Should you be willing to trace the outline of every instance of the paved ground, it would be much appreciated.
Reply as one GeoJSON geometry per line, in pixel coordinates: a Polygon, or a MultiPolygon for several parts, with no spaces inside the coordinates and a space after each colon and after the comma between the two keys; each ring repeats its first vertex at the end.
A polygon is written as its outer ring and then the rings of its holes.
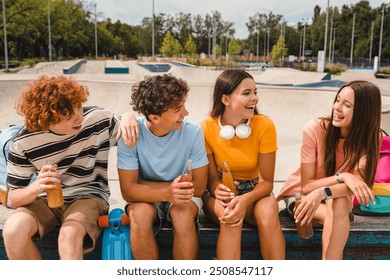
{"type": "MultiPolygon", "coordinates": [[[[329,114],[334,96],[338,88],[333,87],[319,88],[301,88],[286,86],[275,86],[271,84],[297,84],[319,82],[325,74],[302,72],[290,69],[275,69],[251,72],[258,84],[260,101],[259,106],[260,112],[269,116],[274,120],[278,133],[278,148],[275,179],[275,193],[277,194],[289,174],[299,166],[299,154],[301,138],[301,132],[303,124],[310,119],[329,114]]],[[[104,74],[105,61],[90,61],[82,65],[77,74],[72,75],[79,81],[88,86],[91,94],[88,103],[102,106],[111,110],[119,115],[132,109],[129,104],[131,86],[143,79],[145,75],[157,75],[141,67],[135,61],[125,62],[129,69],[129,74],[104,74]]],[[[41,74],[52,75],[62,74],[62,68],[68,66],[73,62],[65,61],[66,62],[42,63],[31,69],[25,69],[16,74],[8,74],[0,75],[0,129],[12,124],[21,122],[22,118],[17,115],[13,106],[15,99],[28,81],[35,79],[41,74]]],[[[190,118],[199,124],[208,115],[211,104],[211,93],[214,81],[221,71],[184,67],[172,66],[169,72],[186,80],[191,88],[187,103],[190,118]]],[[[372,81],[380,87],[383,93],[383,112],[382,127],[390,132],[390,80],[375,79],[372,74],[363,73],[344,73],[339,76],[332,76],[332,79],[347,81],[355,79],[363,79],[372,81]]],[[[118,177],[116,171],[116,151],[114,147],[110,154],[109,176],[113,194],[111,198],[112,207],[119,207],[125,203],[120,196],[118,177]]],[[[4,211],[0,209],[0,221],[3,219],[1,215],[4,211]]]]}

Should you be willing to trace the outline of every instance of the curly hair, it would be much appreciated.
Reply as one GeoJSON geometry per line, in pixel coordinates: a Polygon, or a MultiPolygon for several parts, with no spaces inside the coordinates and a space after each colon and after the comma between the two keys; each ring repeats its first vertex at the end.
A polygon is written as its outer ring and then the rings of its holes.
{"type": "Polygon", "coordinates": [[[74,113],[74,109],[82,106],[82,104],[86,102],[89,95],[87,87],[79,84],[71,77],[61,75],[56,77],[40,76],[38,79],[27,84],[16,104],[17,112],[25,118],[25,125],[27,130],[31,132],[42,131],[48,131],[50,125],[58,124],[64,119],[70,118],[74,113]]]}
{"type": "Polygon", "coordinates": [[[150,121],[149,116],[151,114],[160,116],[169,109],[176,107],[186,98],[189,91],[189,88],[187,84],[184,80],[175,77],[170,74],[163,74],[165,75],[149,76],[145,77],[145,79],[132,87],[132,92],[130,105],[133,105],[133,110],[138,112],[145,116],[148,121],[150,121]]]}

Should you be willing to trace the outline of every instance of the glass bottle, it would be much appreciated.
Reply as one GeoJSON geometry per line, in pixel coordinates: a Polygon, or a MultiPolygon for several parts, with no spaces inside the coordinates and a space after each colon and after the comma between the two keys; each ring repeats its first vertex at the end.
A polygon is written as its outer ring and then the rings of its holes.
{"type": "MultiPolygon", "coordinates": [[[[301,225],[301,221],[299,221],[296,225],[298,232],[299,237],[303,239],[307,239],[311,238],[314,234],[312,223],[307,223],[303,225],[301,225]]],[[[301,202],[301,194],[300,192],[296,192],[295,195],[295,208],[298,207],[301,202]]]]}
{"type": "Polygon", "coordinates": [[[192,182],[192,161],[193,160],[189,159],[186,161],[186,165],[184,171],[181,176],[180,181],[181,182],[192,182]]]}
{"type": "Polygon", "coordinates": [[[226,161],[222,163],[222,184],[226,186],[233,192],[235,196],[237,196],[237,192],[233,177],[230,171],[229,165],[226,161]]]}
{"type": "MultiPolygon", "coordinates": [[[[52,183],[57,187],[50,189],[46,189],[48,204],[49,207],[52,208],[56,208],[61,207],[64,203],[63,194],[61,184],[60,182],[54,182],[56,183],[52,183]]],[[[52,160],[48,160],[47,162],[46,160],[46,165],[54,165],[54,163],[52,160]]]]}

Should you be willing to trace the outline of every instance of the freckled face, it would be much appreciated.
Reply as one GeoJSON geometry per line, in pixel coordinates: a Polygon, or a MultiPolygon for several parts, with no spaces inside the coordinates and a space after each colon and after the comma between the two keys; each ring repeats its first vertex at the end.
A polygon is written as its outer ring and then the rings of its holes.
{"type": "Polygon", "coordinates": [[[57,124],[48,126],[50,127],[48,128],[55,133],[60,134],[75,135],[80,131],[82,127],[83,117],[83,110],[81,106],[79,106],[81,107],[74,110],[74,114],[69,118],[61,120],[61,122],[57,124]]]}

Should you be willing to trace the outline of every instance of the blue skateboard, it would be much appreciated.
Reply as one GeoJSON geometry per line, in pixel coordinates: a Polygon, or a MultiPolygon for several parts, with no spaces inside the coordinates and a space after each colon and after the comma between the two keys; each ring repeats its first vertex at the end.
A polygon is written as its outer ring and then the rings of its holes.
{"type": "Polygon", "coordinates": [[[132,260],[134,259],[131,252],[130,241],[130,232],[129,219],[122,209],[116,208],[111,210],[108,216],[99,216],[98,223],[100,228],[104,229],[103,235],[102,250],[102,260],[132,260]]]}

